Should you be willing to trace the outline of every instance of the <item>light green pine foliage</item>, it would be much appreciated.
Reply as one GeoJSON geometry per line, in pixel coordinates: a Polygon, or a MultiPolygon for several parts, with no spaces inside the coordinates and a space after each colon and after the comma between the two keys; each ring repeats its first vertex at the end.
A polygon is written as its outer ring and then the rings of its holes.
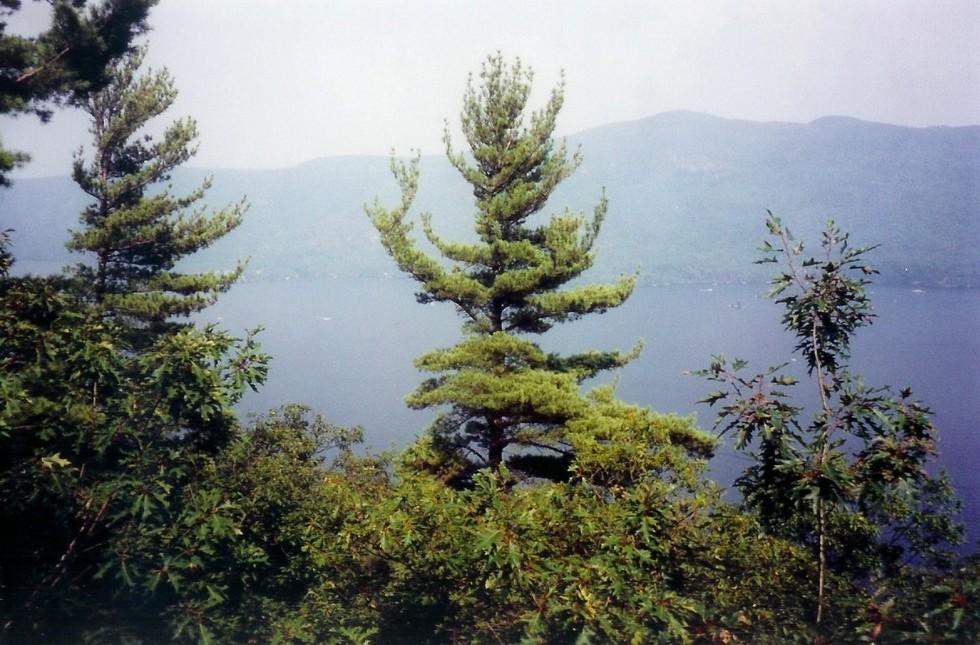
{"type": "Polygon", "coordinates": [[[476,203],[474,243],[446,242],[435,233],[429,213],[421,214],[423,232],[442,258],[427,255],[410,235],[413,224],[405,220],[418,190],[419,160],[391,165],[401,190],[401,204],[388,210],[376,202],[367,209],[385,247],[401,269],[420,283],[419,302],[452,302],[464,318],[465,338],[456,346],[427,353],[416,360],[419,369],[436,374],[407,398],[411,408],[450,407],[433,425],[435,453],[445,462],[498,468],[506,459],[513,470],[546,477],[566,477],[573,450],[568,438],[569,423],[586,415],[593,404],[579,394],[579,384],[603,371],[623,366],[638,354],[639,345],[632,352],[594,351],[565,357],[543,352],[537,344],[519,335],[544,333],[554,325],[621,305],[635,287],[636,276],[623,276],[613,284],[565,286],[593,264],[595,242],[608,207],[604,194],[590,217],[566,211],[546,219],[538,217],[555,187],[576,169],[582,158],[551,139],[563,100],[563,81],[553,90],[544,109],[527,114],[532,74],[519,60],[509,66],[499,54],[484,62],[478,86],[469,80],[460,121],[470,155],[454,151],[447,131],[445,138],[449,160],[472,187],[476,203]]]}
{"type": "Polygon", "coordinates": [[[96,201],[81,214],[82,229],[73,232],[67,247],[74,251],[94,253],[94,265],[78,265],[74,270],[88,296],[108,313],[133,328],[163,328],[171,316],[187,315],[208,306],[240,276],[244,263],[227,272],[182,273],[174,268],[180,259],[208,246],[239,225],[247,206],[244,201],[208,214],[204,208],[192,208],[210,186],[210,178],[186,196],[171,195],[170,186],[150,192],[151,187],[169,181],[171,172],[195,154],[196,123],[187,117],[173,122],[157,141],[142,132],[147,123],[167,110],[178,95],[171,76],[166,70],[138,75],[145,51],[141,49],[110,69],[109,84],[83,104],[91,119],[94,153],[89,163],[76,156],[73,175],[77,184],[96,201]]]}

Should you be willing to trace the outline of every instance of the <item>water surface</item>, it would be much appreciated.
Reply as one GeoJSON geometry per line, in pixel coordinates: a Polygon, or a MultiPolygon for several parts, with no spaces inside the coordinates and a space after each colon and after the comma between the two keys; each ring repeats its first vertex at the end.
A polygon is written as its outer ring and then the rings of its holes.
{"type": "MultiPolygon", "coordinates": [[[[243,410],[256,413],[287,402],[307,402],[333,423],[363,425],[371,448],[400,447],[411,441],[433,416],[432,412],[407,410],[402,400],[424,377],[412,367],[412,359],[427,350],[451,345],[459,336],[459,319],[448,304],[419,305],[414,299],[414,283],[401,279],[331,279],[238,284],[199,319],[218,322],[234,331],[263,324],[262,345],[274,358],[268,383],[257,393],[250,393],[242,403],[243,410]]],[[[715,412],[695,402],[712,389],[710,383],[684,373],[707,365],[712,353],[748,359],[752,369],[789,361],[794,340],[780,328],[780,308],[763,297],[765,286],[639,287],[629,301],[617,309],[557,327],[538,339],[545,350],[629,349],[641,337],[646,345],[640,358],[603,382],[617,377],[619,398],[664,412],[696,415],[701,427],[711,428],[715,412]]],[[[940,430],[940,458],[963,501],[971,542],[980,536],[980,442],[973,431],[980,414],[980,290],[918,290],[896,287],[874,287],[871,292],[878,317],[873,326],[860,331],[855,341],[851,371],[863,374],[868,384],[908,386],[936,412],[935,420],[940,430]]],[[[744,458],[723,447],[712,464],[712,476],[727,485],[745,465],[744,458]]],[[[810,386],[801,393],[803,403],[814,404],[815,390],[810,386]]]]}

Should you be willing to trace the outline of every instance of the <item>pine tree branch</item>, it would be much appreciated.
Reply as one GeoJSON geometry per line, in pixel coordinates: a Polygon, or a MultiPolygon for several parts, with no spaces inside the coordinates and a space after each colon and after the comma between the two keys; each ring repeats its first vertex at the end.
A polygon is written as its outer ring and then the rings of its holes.
{"type": "Polygon", "coordinates": [[[40,66],[30,69],[14,79],[16,83],[21,83],[32,78],[45,70],[65,56],[72,49],[71,46],[66,46],[54,56],[41,64],[40,66]]]}

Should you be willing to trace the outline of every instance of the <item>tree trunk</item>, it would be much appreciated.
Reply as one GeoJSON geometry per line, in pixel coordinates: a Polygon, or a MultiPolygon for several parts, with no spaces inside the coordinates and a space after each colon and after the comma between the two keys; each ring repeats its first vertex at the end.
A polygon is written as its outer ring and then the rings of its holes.
{"type": "Polygon", "coordinates": [[[499,416],[489,418],[490,434],[488,446],[488,463],[491,469],[495,472],[499,472],[503,459],[502,455],[503,451],[506,446],[506,441],[504,436],[503,421],[499,416]]]}
{"type": "Polygon", "coordinates": [[[818,595],[816,617],[815,621],[817,625],[821,624],[823,617],[823,613],[825,601],[826,552],[826,523],[827,519],[826,512],[822,499],[818,504],[818,555],[819,559],[818,582],[818,595]]]}

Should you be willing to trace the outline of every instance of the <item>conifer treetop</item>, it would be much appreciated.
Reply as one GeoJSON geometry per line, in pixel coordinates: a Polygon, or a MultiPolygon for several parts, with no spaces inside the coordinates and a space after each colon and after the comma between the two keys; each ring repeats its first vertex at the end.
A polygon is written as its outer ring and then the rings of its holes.
{"type": "Polygon", "coordinates": [[[564,81],[555,86],[544,109],[526,114],[532,74],[519,60],[508,66],[499,53],[483,63],[478,88],[470,78],[465,92],[461,120],[470,155],[454,151],[448,129],[444,135],[449,160],[472,187],[476,209],[474,224],[479,242],[470,244],[443,240],[434,230],[430,214],[421,213],[422,231],[444,261],[428,256],[418,248],[409,233],[414,225],[405,219],[417,193],[419,176],[418,157],[408,162],[392,161],[392,170],[402,192],[401,204],[390,210],[375,202],[367,211],[381,236],[381,241],[401,269],[421,283],[420,302],[453,302],[467,320],[467,330],[477,332],[542,333],[555,324],[618,306],[631,294],[637,276],[624,276],[612,284],[581,286],[557,290],[593,265],[593,247],[608,208],[604,193],[589,217],[566,210],[541,223],[528,221],[542,210],[554,189],[577,168],[582,158],[577,151],[569,156],[565,142],[555,145],[552,136],[564,94],[564,81]]]}
{"type": "Polygon", "coordinates": [[[173,195],[169,183],[148,195],[149,188],[170,181],[172,172],[196,153],[197,124],[190,118],[177,119],[156,139],[142,132],[149,121],[163,114],[178,96],[173,79],[166,70],[138,74],[146,51],[143,47],[110,68],[108,85],[85,101],[82,108],[90,115],[93,153],[88,163],[79,152],[75,159],[72,176],[81,189],[95,200],[80,216],[82,228],[73,232],[67,246],[71,250],[96,254],[94,266],[78,265],[74,272],[92,300],[131,327],[162,326],[169,317],[191,314],[209,305],[242,274],[244,263],[227,272],[184,273],[174,269],[179,260],[208,246],[238,226],[248,205],[243,201],[209,213],[205,207],[194,207],[212,184],[209,177],[186,195],[173,195]]]}

